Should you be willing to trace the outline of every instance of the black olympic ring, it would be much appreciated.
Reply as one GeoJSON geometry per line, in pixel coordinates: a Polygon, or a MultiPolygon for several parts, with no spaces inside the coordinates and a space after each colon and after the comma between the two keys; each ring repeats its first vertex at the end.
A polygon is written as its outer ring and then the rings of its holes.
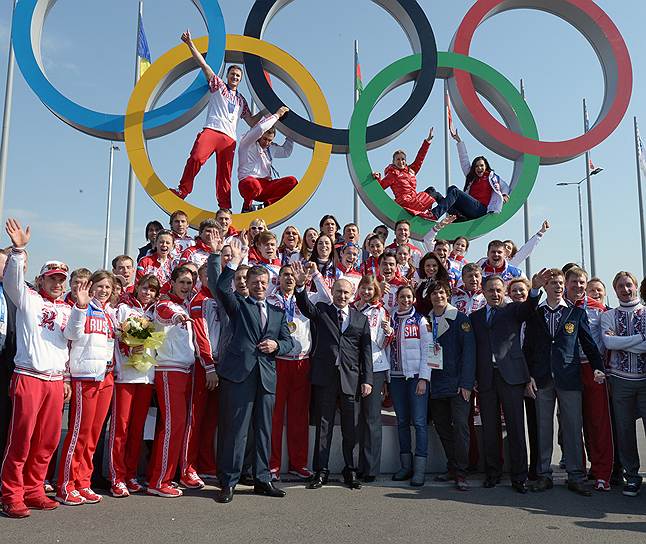
{"type": "MultiPolygon", "coordinates": [[[[425,13],[416,0],[372,0],[377,4],[391,14],[403,29],[415,53],[421,54],[422,61],[421,69],[416,76],[408,75],[396,84],[414,80],[413,91],[404,104],[388,118],[367,127],[366,149],[374,149],[392,140],[404,130],[421,110],[429,97],[436,79],[437,69],[437,48],[434,34],[430,23],[425,13]]],[[[349,130],[322,126],[300,116],[291,110],[281,121],[281,131],[298,143],[312,149],[316,141],[332,144],[332,152],[337,153],[347,153],[349,148],[349,130]]],[[[244,53],[244,63],[249,87],[256,101],[271,112],[275,111],[284,104],[273,90],[264,73],[262,59],[255,55],[244,53]]],[[[278,11],[293,0],[257,0],[252,7],[245,25],[244,34],[261,40],[266,27],[278,11]]]]}

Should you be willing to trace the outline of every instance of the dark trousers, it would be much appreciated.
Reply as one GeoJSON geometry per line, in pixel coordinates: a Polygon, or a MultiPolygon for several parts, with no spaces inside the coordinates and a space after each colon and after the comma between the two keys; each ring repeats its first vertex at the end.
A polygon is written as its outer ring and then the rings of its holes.
{"type": "Polygon", "coordinates": [[[255,445],[255,476],[259,481],[270,482],[269,461],[271,442],[271,421],[275,395],[266,391],[261,382],[258,365],[243,382],[237,383],[221,378],[219,404],[220,416],[218,432],[218,478],[222,486],[234,487],[239,480],[244,461],[247,438],[250,422],[253,418],[255,445]]]}
{"type": "Polygon", "coordinates": [[[435,399],[431,398],[430,403],[433,416],[433,422],[442,444],[447,460],[447,469],[450,473],[454,473],[456,477],[465,478],[469,460],[469,423],[470,403],[459,394],[452,397],[435,399]]]}
{"type": "Polygon", "coordinates": [[[359,403],[356,399],[356,395],[347,395],[343,393],[338,373],[333,383],[324,386],[313,385],[312,391],[313,405],[315,417],[316,433],[313,460],[313,469],[317,472],[324,469],[328,469],[329,459],[334,427],[335,415],[338,401],[341,417],[342,449],[345,467],[351,469],[355,468],[353,451],[357,440],[357,430],[359,411],[359,403]]]}
{"type": "Polygon", "coordinates": [[[492,387],[485,391],[479,390],[480,410],[482,422],[484,452],[485,456],[485,472],[488,477],[500,477],[502,473],[502,461],[500,455],[500,442],[501,430],[500,405],[502,406],[505,417],[509,445],[510,467],[510,475],[512,481],[524,482],[527,478],[528,467],[525,437],[524,412],[524,398],[525,384],[511,385],[505,382],[496,368],[493,373],[492,387]]]}
{"type": "Polygon", "coordinates": [[[380,371],[373,374],[373,388],[371,394],[361,400],[361,406],[359,420],[359,464],[358,471],[365,476],[378,476],[380,472],[382,441],[382,431],[381,408],[382,402],[381,393],[388,371],[380,371]]]}
{"type": "Polygon", "coordinates": [[[537,427],[537,422],[535,400],[530,397],[525,397],[524,400],[528,439],[529,443],[529,472],[530,478],[535,478],[537,473],[538,463],[538,450],[537,427]]]}
{"type": "Polygon", "coordinates": [[[433,195],[436,200],[437,204],[433,211],[438,218],[445,213],[461,215],[467,219],[475,219],[483,216],[487,214],[487,207],[471,196],[467,193],[454,186],[450,186],[445,197],[442,197],[437,193],[433,195]]]}

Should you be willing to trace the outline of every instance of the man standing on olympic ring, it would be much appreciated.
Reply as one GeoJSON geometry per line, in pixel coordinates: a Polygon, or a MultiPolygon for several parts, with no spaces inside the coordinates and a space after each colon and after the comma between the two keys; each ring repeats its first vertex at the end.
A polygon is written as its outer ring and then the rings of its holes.
{"type": "Polygon", "coordinates": [[[207,63],[192,41],[190,31],[188,30],[182,34],[181,39],[188,47],[193,57],[203,71],[208,81],[210,93],[206,121],[203,129],[196,138],[185,167],[178,189],[170,190],[183,200],[192,192],[194,180],[203,165],[215,151],[217,160],[216,195],[219,207],[223,209],[231,209],[231,176],[236,143],[236,131],[238,119],[242,118],[252,127],[256,119],[252,116],[246,100],[237,90],[239,84],[242,79],[242,69],[236,65],[231,65],[227,71],[227,81],[222,80],[207,63]]]}

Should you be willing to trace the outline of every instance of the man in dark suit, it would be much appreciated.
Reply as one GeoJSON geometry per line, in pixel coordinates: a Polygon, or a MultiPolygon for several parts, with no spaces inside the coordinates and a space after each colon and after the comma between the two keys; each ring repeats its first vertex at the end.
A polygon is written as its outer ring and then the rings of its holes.
{"type": "Polygon", "coordinates": [[[492,275],[483,280],[483,290],[487,305],[470,315],[476,342],[476,372],[482,424],[486,479],[483,485],[488,489],[499,483],[502,471],[500,436],[500,404],[504,412],[509,441],[511,486],[520,493],[526,493],[528,470],[524,418],[524,392],[530,378],[520,341],[520,325],[531,316],[538,303],[541,288],[548,277],[543,270],[533,278],[529,299],[522,303],[506,302],[504,280],[498,275],[492,275]]]}
{"type": "Polygon", "coordinates": [[[236,269],[243,258],[240,240],[234,240],[230,243],[232,258],[219,277],[215,294],[229,316],[232,337],[226,355],[219,363],[217,370],[220,380],[218,447],[218,478],[222,489],[217,498],[218,502],[227,503],[232,500],[234,487],[238,483],[243,463],[249,423],[253,415],[256,450],[254,493],[277,497],[285,496],[285,492],[273,486],[269,469],[272,412],[274,404],[276,381],[275,356],[288,353],[294,346],[284,314],[281,310],[267,303],[265,299],[269,278],[268,270],[261,266],[249,268],[247,275],[248,298],[243,298],[233,293],[232,284],[236,269]]]}
{"type": "Polygon", "coordinates": [[[353,293],[352,285],[346,279],[338,279],[332,287],[332,304],[321,302],[314,304],[310,301],[305,290],[305,285],[310,278],[312,267],[305,271],[300,263],[293,263],[296,280],[296,302],[303,315],[309,319],[312,339],[310,354],[312,396],[316,433],[313,464],[315,474],[308,487],[312,489],[320,488],[327,483],[329,472],[328,466],[337,402],[340,406],[343,456],[345,465],[343,472],[344,481],[353,490],[361,487],[357,478],[353,451],[357,440],[356,429],[358,422],[360,397],[368,396],[372,392],[373,375],[370,328],[366,316],[349,307],[353,293]]]}
{"type": "Polygon", "coordinates": [[[592,335],[585,310],[565,302],[563,298],[565,279],[563,272],[558,269],[550,269],[551,276],[545,287],[547,298],[527,321],[524,350],[531,377],[527,392],[535,401],[537,421],[539,459],[537,470],[538,482],[532,487],[532,491],[544,491],[553,487],[551,464],[553,445],[553,424],[555,403],[558,398],[564,453],[568,478],[568,489],[584,496],[591,496],[591,491],[584,486],[587,476],[583,462],[584,457],[583,442],[582,389],[579,344],[594,369],[594,380],[601,384],[605,378],[602,359],[592,335]]]}

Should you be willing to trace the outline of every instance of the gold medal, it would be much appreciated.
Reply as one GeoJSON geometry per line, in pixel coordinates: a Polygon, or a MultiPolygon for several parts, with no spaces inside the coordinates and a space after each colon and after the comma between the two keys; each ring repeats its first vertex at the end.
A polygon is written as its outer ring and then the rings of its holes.
{"type": "Polygon", "coordinates": [[[288,323],[288,328],[290,333],[292,333],[296,332],[297,327],[295,322],[291,321],[289,322],[288,323]]]}

